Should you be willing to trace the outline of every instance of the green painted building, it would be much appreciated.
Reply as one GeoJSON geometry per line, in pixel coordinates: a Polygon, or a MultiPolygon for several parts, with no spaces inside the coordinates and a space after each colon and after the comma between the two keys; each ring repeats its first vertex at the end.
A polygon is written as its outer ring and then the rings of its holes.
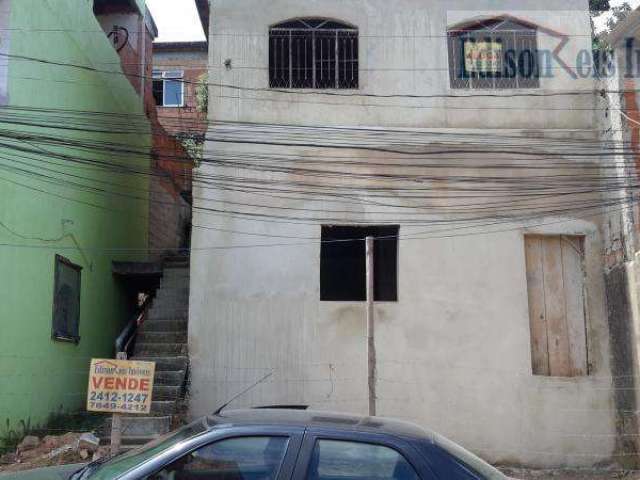
{"type": "Polygon", "coordinates": [[[148,238],[149,156],[151,137],[145,110],[144,60],[152,39],[143,0],[0,0],[0,440],[19,435],[27,428],[46,424],[52,414],[83,411],[86,397],[88,367],[91,357],[112,357],[115,337],[128,319],[130,304],[123,285],[112,275],[112,261],[144,259],[148,238]],[[130,23],[125,41],[108,35],[112,25],[130,23]],[[130,58],[137,58],[141,69],[132,72],[130,58]],[[122,73],[125,53],[129,71],[122,73]]]}

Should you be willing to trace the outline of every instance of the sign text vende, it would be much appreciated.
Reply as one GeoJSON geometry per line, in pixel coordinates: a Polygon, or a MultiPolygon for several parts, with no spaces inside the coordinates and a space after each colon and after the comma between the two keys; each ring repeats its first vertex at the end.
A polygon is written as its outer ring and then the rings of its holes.
{"type": "Polygon", "coordinates": [[[150,414],[155,366],[154,362],[143,362],[107,359],[93,359],[91,364],[87,402],[87,410],[96,412],[138,414],[150,414]]]}

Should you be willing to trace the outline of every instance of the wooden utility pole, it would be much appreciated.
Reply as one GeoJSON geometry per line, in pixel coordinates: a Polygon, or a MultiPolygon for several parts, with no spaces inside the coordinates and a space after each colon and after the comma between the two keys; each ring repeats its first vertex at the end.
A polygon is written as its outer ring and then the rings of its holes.
{"type": "MultiPolygon", "coordinates": [[[[112,414],[111,439],[111,454],[116,456],[119,452],[121,447],[122,431],[122,414],[118,413],[112,414]]],[[[124,352],[118,352],[115,359],[122,360],[127,360],[127,354],[124,352]]]]}
{"type": "Polygon", "coordinates": [[[376,416],[376,362],[375,339],[374,304],[375,299],[374,294],[374,237],[366,237],[366,294],[367,306],[366,310],[367,324],[367,354],[368,376],[368,404],[369,416],[376,416]]]}

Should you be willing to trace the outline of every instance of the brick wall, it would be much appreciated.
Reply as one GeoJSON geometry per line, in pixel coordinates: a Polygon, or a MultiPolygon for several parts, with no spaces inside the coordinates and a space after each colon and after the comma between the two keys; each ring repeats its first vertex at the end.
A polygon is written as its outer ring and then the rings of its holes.
{"type": "MultiPolygon", "coordinates": [[[[149,249],[151,258],[160,258],[168,254],[172,254],[189,245],[188,241],[191,213],[190,205],[181,196],[182,192],[191,190],[191,176],[192,164],[180,142],[173,135],[175,131],[167,131],[163,126],[154,100],[152,86],[153,62],[153,34],[146,27],[144,35],[136,35],[136,45],[125,44],[119,51],[123,69],[130,82],[143,99],[144,110],[152,125],[152,159],[150,163],[151,175],[149,197],[149,249]]],[[[140,17],[139,25],[140,29],[144,28],[146,22],[140,17]]]]}
{"type": "Polygon", "coordinates": [[[168,254],[174,253],[188,245],[191,213],[190,206],[181,197],[174,194],[175,190],[170,176],[160,168],[154,168],[154,175],[150,183],[149,228],[149,249],[151,258],[160,258],[168,254]]]}
{"type": "Polygon", "coordinates": [[[207,73],[207,57],[206,44],[196,43],[192,49],[171,46],[175,44],[156,44],[153,61],[155,70],[183,70],[185,83],[185,107],[158,107],[158,116],[161,124],[168,132],[175,135],[184,134],[190,134],[205,135],[207,128],[206,113],[197,111],[196,92],[198,80],[207,73]]]}

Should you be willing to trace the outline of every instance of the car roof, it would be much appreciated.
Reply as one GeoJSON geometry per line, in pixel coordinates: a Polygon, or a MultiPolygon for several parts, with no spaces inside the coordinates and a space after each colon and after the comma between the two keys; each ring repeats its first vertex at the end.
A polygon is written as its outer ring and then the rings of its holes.
{"type": "Polygon", "coordinates": [[[433,440],[433,432],[411,423],[382,417],[369,417],[315,410],[283,409],[250,409],[246,410],[231,410],[207,417],[208,422],[211,427],[228,426],[293,426],[307,428],[325,428],[340,431],[351,431],[386,434],[417,439],[433,440]]]}

